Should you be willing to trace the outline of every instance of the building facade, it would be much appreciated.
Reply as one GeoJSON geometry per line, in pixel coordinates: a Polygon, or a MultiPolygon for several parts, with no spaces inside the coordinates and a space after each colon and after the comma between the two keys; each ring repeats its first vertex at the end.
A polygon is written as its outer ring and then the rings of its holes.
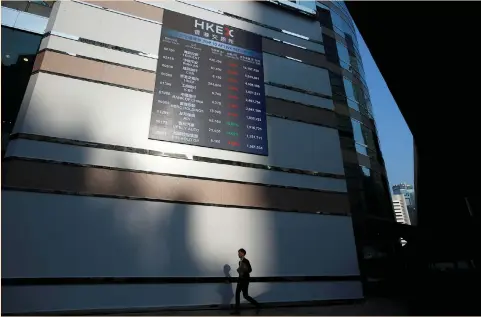
{"type": "Polygon", "coordinates": [[[224,282],[236,276],[237,250],[244,247],[254,268],[250,293],[264,303],[362,299],[368,277],[378,272],[372,263],[396,248],[396,238],[384,236],[379,228],[395,223],[386,175],[353,24],[343,2],[287,1],[244,2],[130,1],[62,1],[51,3],[2,1],[2,91],[14,95],[2,107],[2,159],[2,313],[135,309],[159,307],[229,305],[233,299],[233,285],[224,282]]]}
{"type": "Polygon", "coordinates": [[[394,195],[403,195],[405,199],[406,205],[406,206],[410,220],[410,224],[416,226],[417,222],[416,199],[413,185],[403,183],[395,185],[391,187],[394,195]]]}
{"type": "Polygon", "coordinates": [[[415,206],[415,197],[414,188],[413,186],[406,183],[403,183],[392,186],[392,190],[394,195],[404,195],[406,202],[408,206],[415,206]]]}
{"type": "Polygon", "coordinates": [[[393,195],[392,198],[393,202],[393,206],[396,219],[397,222],[400,223],[404,224],[411,225],[410,217],[409,215],[407,202],[404,195],[393,195]]]}

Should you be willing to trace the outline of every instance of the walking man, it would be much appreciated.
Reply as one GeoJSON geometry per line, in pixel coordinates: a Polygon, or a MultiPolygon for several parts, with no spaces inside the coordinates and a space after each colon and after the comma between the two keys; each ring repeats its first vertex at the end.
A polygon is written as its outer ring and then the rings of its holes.
{"type": "Polygon", "coordinates": [[[249,283],[250,277],[250,273],[252,272],[252,268],[250,262],[245,258],[246,252],[243,248],[238,250],[239,262],[239,267],[236,271],[239,273],[239,277],[236,289],[235,298],[236,301],[235,306],[235,310],[232,314],[236,315],[240,314],[240,293],[242,292],[244,298],[256,307],[256,313],[259,313],[260,309],[260,304],[248,294],[249,283]]]}

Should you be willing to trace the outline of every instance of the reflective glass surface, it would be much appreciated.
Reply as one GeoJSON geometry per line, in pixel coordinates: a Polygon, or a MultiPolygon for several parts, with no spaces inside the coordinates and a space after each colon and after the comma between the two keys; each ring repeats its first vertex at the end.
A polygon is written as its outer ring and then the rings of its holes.
{"type": "Polygon", "coordinates": [[[347,103],[349,107],[355,110],[360,111],[359,105],[355,102],[349,99],[347,99],[347,103]]]}
{"type": "Polygon", "coordinates": [[[354,28],[338,14],[332,10],[331,11],[331,15],[333,24],[336,32],[340,35],[345,38],[347,34],[351,36],[357,47],[358,45],[357,39],[356,37],[354,28]]]}
{"type": "Polygon", "coordinates": [[[350,18],[350,15],[348,10],[344,2],[342,1],[330,1],[336,6],[345,14],[350,18]]]}
{"type": "Polygon", "coordinates": [[[375,149],[375,143],[373,133],[371,130],[364,125],[362,123],[361,128],[362,132],[365,142],[364,144],[368,146],[371,149],[375,149]]]}
{"type": "Polygon", "coordinates": [[[357,84],[355,84],[347,78],[343,78],[344,87],[345,91],[345,94],[348,99],[348,106],[358,111],[362,114],[373,119],[372,106],[367,93],[357,84]]]}
{"type": "Polygon", "coordinates": [[[357,152],[364,155],[368,156],[368,154],[367,147],[364,145],[362,145],[358,143],[355,144],[356,150],[357,152]]]}
{"type": "Polygon", "coordinates": [[[8,136],[13,129],[18,113],[32,70],[36,54],[40,45],[42,36],[5,27],[2,27],[1,34],[1,40],[2,80],[1,89],[2,93],[1,97],[2,109],[2,152],[5,148],[8,136]]]}
{"type": "Polygon", "coordinates": [[[342,61],[344,61],[349,64],[350,64],[351,58],[348,51],[347,47],[342,44],[338,42],[336,42],[336,45],[339,57],[342,61]]]}
{"type": "Polygon", "coordinates": [[[341,43],[337,42],[336,41],[336,45],[340,61],[341,67],[355,75],[358,78],[367,86],[367,84],[364,79],[364,72],[360,65],[359,58],[349,54],[348,48],[341,43]]]}
{"type": "Polygon", "coordinates": [[[370,175],[370,169],[366,167],[362,166],[361,167],[362,171],[364,175],[364,176],[369,177],[370,175]]]}
{"type": "Polygon", "coordinates": [[[2,27],[5,26],[23,30],[30,32],[38,33],[44,35],[48,22],[48,17],[52,9],[44,6],[35,5],[31,4],[31,7],[26,7],[36,11],[31,13],[27,12],[21,11],[3,6],[3,1],[1,6],[2,16],[2,22],[1,20],[2,27]]]}
{"type": "Polygon", "coordinates": [[[343,78],[344,85],[346,93],[346,96],[350,99],[358,103],[362,103],[363,101],[363,95],[361,88],[348,79],[347,78],[343,78]]]}
{"type": "Polygon", "coordinates": [[[354,139],[356,142],[357,143],[362,144],[367,146],[367,145],[363,131],[362,123],[354,119],[351,119],[352,127],[353,127],[354,139]]]}

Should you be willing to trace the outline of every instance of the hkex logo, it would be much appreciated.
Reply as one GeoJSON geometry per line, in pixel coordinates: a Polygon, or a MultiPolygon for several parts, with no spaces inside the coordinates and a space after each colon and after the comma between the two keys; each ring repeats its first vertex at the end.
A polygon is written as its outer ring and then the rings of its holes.
{"type": "Polygon", "coordinates": [[[207,31],[221,35],[227,37],[234,38],[234,30],[231,29],[227,27],[204,21],[195,19],[195,28],[199,28],[205,31],[207,31]]]}

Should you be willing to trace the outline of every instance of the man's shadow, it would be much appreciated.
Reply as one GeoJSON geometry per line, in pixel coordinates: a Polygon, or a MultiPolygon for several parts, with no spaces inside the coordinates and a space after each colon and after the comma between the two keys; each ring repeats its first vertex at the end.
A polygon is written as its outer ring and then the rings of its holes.
{"type": "Polygon", "coordinates": [[[220,308],[225,309],[230,309],[231,307],[230,305],[232,300],[234,296],[234,293],[232,287],[232,278],[230,274],[231,268],[228,264],[225,264],[223,268],[224,275],[226,279],[224,283],[219,285],[218,290],[221,300],[220,308]]]}

